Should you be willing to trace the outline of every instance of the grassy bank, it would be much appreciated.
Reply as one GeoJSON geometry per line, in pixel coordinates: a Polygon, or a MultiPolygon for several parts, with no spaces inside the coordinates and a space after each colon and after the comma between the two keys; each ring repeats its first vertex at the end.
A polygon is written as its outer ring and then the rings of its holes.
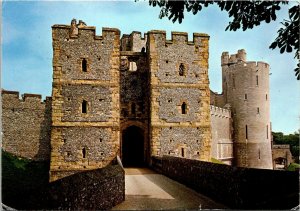
{"type": "Polygon", "coordinates": [[[33,161],[16,157],[9,153],[2,151],[2,202],[7,205],[13,208],[20,209],[43,209],[46,205],[47,189],[49,177],[49,162],[41,161],[33,161]]]}

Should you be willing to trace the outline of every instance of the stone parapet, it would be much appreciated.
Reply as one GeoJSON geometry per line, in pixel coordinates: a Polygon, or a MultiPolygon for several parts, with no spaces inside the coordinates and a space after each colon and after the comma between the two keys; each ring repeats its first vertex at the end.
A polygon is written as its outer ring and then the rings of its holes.
{"type": "Polygon", "coordinates": [[[272,145],[272,148],[275,149],[290,149],[290,145],[272,145]]]}
{"type": "Polygon", "coordinates": [[[210,106],[211,114],[212,115],[213,115],[217,117],[224,118],[231,118],[231,111],[228,109],[218,107],[210,105],[212,106],[210,106]]]}
{"type": "Polygon", "coordinates": [[[178,32],[172,31],[171,34],[171,40],[167,40],[166,37],[166,31],[162,30],[152,30],[147,33],[151,35],[156,35],[160,37],[161,40],[165,42],[165,44],[170,44],[183,43],[187,44],[192,45],[204,46],[204,43],[202,43],[205,39],[207,40],[209,39],[209,35],[204,33],[193,33],[193,41],[189,41],[187,32],[178,32]]]}

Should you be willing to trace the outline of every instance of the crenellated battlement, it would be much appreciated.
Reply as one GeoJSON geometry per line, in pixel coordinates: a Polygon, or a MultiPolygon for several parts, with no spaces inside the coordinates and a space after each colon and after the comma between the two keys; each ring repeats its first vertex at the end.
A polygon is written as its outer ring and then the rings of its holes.
{"type": "MultiPolygon", "coordinates": [[[[21,97],[20,98],[20,93],[17,91],[13,91],[1,89],[3,90],[1,92],[3,101],[10,100],[8,101],[14,100],[14,102],[17,100],[21,103],[27,102],[37,104],[35,103],[44,104],[51,101],[51,97],[46,97],[46,99],[42,101],[42,95],[38,94],[25,93],[21,95],[21,97]]],[[[2,105],[5,106],[5,104],[2,105]]]]}
{"type": "Polygon", "coordinates": [[[236,54],[231,54],[230,56],[228,52],[224,52],[222,53],[221,62],[222,65],[229,65],[237,63],[243,61],[241,62],[246,62],[247,58],[246,57],[246,51],[244,49],[240,49],[236,54]]]}
{"type": "Polygon", "coordinates": [[[243,67],[247,67],[253,70],[254,70],[260,69],[259,70],[269,69],[269,64],[265,62],[259,61],[258,62],[254,61],[248,61],[244,62],[234,63],[230,64],[230,68],[231,67],[234,69],[238,69],[243,67]]]}
{"type": "Polygon", "coordinates": [[[92,37],[96,40],[105,40],[108,34],[114,33],[116,35],[120,35],[120,30],[116,28],[114,28],[102,27],[102,35],[96,35],[96,27],[94,26],[87,26],[84,22],[80,20],[78,24],[76,20],[74,18],[71,22],[71,25],[68,25],[56,24],[52,26],[52,36],[54,41],[59,40],[63,40],[76,39],[81,37],[82,36],[86,38],[86,36],[91,37],[92,37]]]}
{"type": "Polygon", "coordinates": [[[209,39],[209,35],[204,33],[193,33],[193,40],[191,41],[189,41],[187,32],[180,32],[172,31],[171,34],[171,40],[167,40],[166,35],[166,31],[162,30],[152,30],[147,33],[150,35],[156,35],[160,40],[164,41],[164,44],[168,44],[185,43],[191,45],[203,46],[202,45],[202,41],[206,39],[207,40],[209,39]]]}
{"type": "Polygon", "coordinates": [[[212,117],[212,115],[217,116],[223,118],[231,118],[231,111],[228,109],[223,108],[214,106],[212,105],[210,105],[210,113],[212,117]]]}
{"type": "Polygon", "coordinates": [[[247,66],[251,68],[259,68],[263,69],[265,68],[269,68],[269,64],[265,62],[261,61],[247,61],[246,56],[246,52],[244,49],[240,49],[237,54],[231,54],[230,56],[228,52],[223,52],[221,58],[221,62],[222,66],[225,65],[229,65],[233,67],[247,66]]]}

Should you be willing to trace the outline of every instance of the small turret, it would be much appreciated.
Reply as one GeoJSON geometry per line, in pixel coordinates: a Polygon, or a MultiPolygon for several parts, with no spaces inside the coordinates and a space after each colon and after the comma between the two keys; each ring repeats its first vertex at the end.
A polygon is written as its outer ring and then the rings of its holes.
{"type": "Polygon", "coordinates": [[[227,52],[223,52],[221,58],[221,63],[222,67],[223,65],[227,65],[229,61],[229,53],[227,52]]]}

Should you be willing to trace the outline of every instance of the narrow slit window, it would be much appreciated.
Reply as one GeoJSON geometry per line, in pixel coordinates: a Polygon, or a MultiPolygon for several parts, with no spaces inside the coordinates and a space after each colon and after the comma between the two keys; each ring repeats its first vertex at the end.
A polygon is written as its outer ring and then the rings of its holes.
{"type": "Polygon", "coordinates": [[[184,101],[181,106],[181,110],[182,114],[186,114],[187,112],[187,105],[184,101]]]}
{"type": "Polygon", "coordinates": [[[269,128],[267,124],[266,128],[267,136],[267,140],[269,137],[269,128]]]}
{"type": "Polygon", "coordinates": [[[258,155],[258,159],[262,158],[261,157],[260,149],[259,148],[258,155]]]}
{"type": "Polygon", "coordinates": [[[131,105],[131,112],[132,114],[136,114],[136,105],[137,104],[133,103],[131,105]]]}
{"type": "Polygon", "coordinates": [[[82,150],[82,154],[83,158],[86,158],[86,148],[83,148],[82,150]]]}
{"type": "Polygon", "coordinates": [[[233,88],[235,88],[235,80],[234,75],[232,76],[233,82],[233,88]]]}
{"type": "Polygon", "coordinates": [[[182,62],[179,66],[179,74],[180,76],[184,76],[185,74],[185,67],[183,63],[182,62]]]}
{"type": "Polygon", "coordinates": [[[258,106],[257,108],[257,114],[261,113],[260,112],[260,110],[258,106]]]}
{"type": "Polygon", "coordinates": [[[246,139],[248,139],[248,126],[246,124],[245,129],[246,135],[246,139]]]}
{"type": "Polygon", "coordinates": [[[83,72],[87,72],[87,61],[84,57],[84,59],[82,59],[82,70],[83,72]]]}
{"type": "Polygon", "coordinates": [[[184,148],[181,148],[181,156],[184,157],[185,157],[185,155],[184,148]]]}
{"type": "Polygon", "coordinates": [[[87,113],[87,103],[88,105],[87,101],[83,100],[82,105],[82,113],[87,113]]]}
{"type": "Polygon", "coordinates": [[[266,102],[268,99],[268,94],[266,94],[266,102]]]}
{"type": "Polygon", "coordinates": [[[245,94],[245,100],[249,99],[247,98],[247,94],[245,94]]]}
{"type": "Polygon", "coordinates": [[[256,76],[256,85],[258,86],[259,85],[258,76],[257,74],[256,76]]]}

